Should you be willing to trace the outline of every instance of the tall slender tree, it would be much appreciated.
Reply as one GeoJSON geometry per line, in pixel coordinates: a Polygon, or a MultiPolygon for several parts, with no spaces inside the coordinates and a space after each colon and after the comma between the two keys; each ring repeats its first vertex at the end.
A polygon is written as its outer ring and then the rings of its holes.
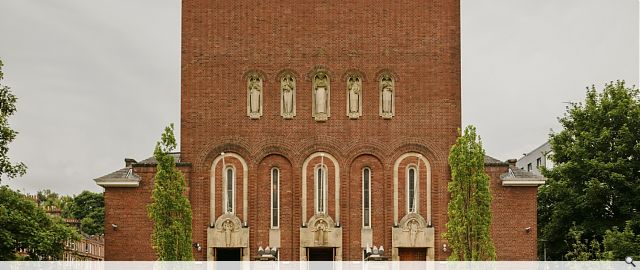
{"type": "Polygon", "coordinates": [[[160,261],[178,261],[193,260],[192,242],[192,212],[189,200],[185,194],[185,180],[183,174],[177,170],[174,158],[171,153],[177,146],[173,130],[173,123],[165,129],[160,140],[155,147],[154,156],[157,162],[157,170],[153,187],[152,196],[152,202],[148,207],[149,216],[153,223],[153,233],[152,238],[153,246],[160,261]]]}
{"type": "Polygon", "coordinates": [[[9,147],[7,145],[15,139],[17,132],[10,128],[7,118],[14,114],[16,110],[15,104],[17,99],[11,92],[9,87],[1,84],[4,77],[2,70],[3,63],[0,59],[0,183],[4,177],[9,178],[9,179],[24,175],[26,172],[26,166],[22,163],[12,164],[8,156],[9,147]]]}
{"type": "Polygon", "coordinates": [[[492,219],[491,206],[490,179],[484,169],[484,159],[485,153],[480,139],[476,134],[476,129],[472,126],[467,126],[450,151],[449,160],[452,178],[447,187],[451,197],[448,207],[448,216],[447,231],[444,235],[451,248],[450,260],[476,261],[481,260],[496,260],[495,248],[492,241],[490,228],[492,219]]]}

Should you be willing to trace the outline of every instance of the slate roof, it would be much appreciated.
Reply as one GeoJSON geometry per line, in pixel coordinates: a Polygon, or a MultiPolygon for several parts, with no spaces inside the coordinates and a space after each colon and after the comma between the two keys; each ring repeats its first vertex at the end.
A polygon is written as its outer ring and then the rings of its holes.
{"type": "Polygon", "coordinates": [[[127,167],[123,168],[98,178],[97,178],[93,180],[97,182],[106,181],[115,181],[119,180],[124,181],[140,181],[141,178],[133,172],[131,167],[127,167]]]}
{"type": "Polygon", "coordinates": [[[485,165],[494,165],[505,166],[509,164],[505,162],[504,162],[490,156],[486,155],[485,154],[484,161],[485,165]]]}
{"type": "Polygon", "coordinates": [[[512,165],[509,166],[509,171],[506,173],[501,175],[501,179],[504,180],[516,180],[537,181],[542,181],[546,180],[546,178],[533,173],[521,169],[516,166],[512,165]]]}
{"type": "MultiPolygon", "coordinates": [[[[157,160],[155,159],[156,158],[152,156],[148,158],[138,162],[136,164],[152,165],[156,165],[157,164],[157,160]]],[[[179,163],[181,162],[180,157],[180,152],[174,152],[169,154],[174,157],[174,161],[177,163],[179,163]]]]}

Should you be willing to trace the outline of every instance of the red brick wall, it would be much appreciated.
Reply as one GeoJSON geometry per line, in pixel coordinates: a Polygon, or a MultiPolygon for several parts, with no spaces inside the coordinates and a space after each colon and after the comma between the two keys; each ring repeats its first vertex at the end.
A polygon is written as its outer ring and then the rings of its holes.
{"type": "MultiPolygon", "coordinates": [[[[283,259],[297,259],[301,218],[300,199],[300,172],[304,159],[314,152],[325,151],[336,157],[340,165],[342,184],[341,213],[345,240],[359,238],[359,230],[344,222],[353,212],[353,202],[346,201],[354,192],[349,193],[351,160],[362,154],[375,156],[382,164],[385,177],[385,192],[391,197],[392,164],[399,155],[410,151],[421,152],[432,161],[435,181],[445,182],[449,179],[446,157],[460,123],[460,53],[459,0],[447,0],[400,2],[392,1],[349,2],[305,1],[217,1],[183,0],[182,53],[181,147],[183,160],[193,164],[192,185],[195,192],[191,194],[194,210],[194,241],[206,244],[206,227],[208,223],[210,162],[221,152],[234,152],[244,157],[249,165],[250,184],[258,182],[262,159],[270,155],[280,155],[289,161],[293,169],[291,188],[291,232],[282,234],[283,246],[292,255],[281,253],[283,259]],[[311,82],[308,74],[318,66],[327,69],[331,82],[331,117],[325,123],[315,122],[311,116],[311,82]],[[246,81],[243,76],[252,69],[264,74],[263,93],[263,116],[256,121],[246,117],[246,81]],[[356,120],[349,120],[345,114],[346,99],[346,73],[355,69],[363,74],[363,116],[356,120]],[[297,116],[290,121],[280,117],[280,95],[278,73],[290,69],[296,76],[297,116]],[[382,70],[389,70],[395,77],[396,116],[390,120],[382,120],[378,114],[379,104],[378,76],[382,70]]],[[[257,213],[250,215],[249,223],[252,228],[251,250],[268,240],[265,224],[253,218],[257,213]],[[260,232],[253,232],[253,225],[259,226],[260,232]]],[[[386,196],[384,215],[386,232],[375,235],[385,239],[385,245],[390,246],[391,199],[386,196]]],[[[434,195],[434,224],[441,230],[446,220],[435,221],[435,215],[446,209],[446,198],[434,195]]],[[[349,248],[342,256],[346,259],[361,259],[361,253],[349,248]]],[[[258,187],[252,184],[250,199],[259,196],[258,187]]],[[[308,219],[313,213],[313,204],[308,202],[308,219]]],[[[330,193],[329,212],[334,211],[335,207],[330,193]]],[[[197,259],[206,259],[206,252],[201,252],[197,259]]],[[[434,190],[442,191],[442,185],[434,185],[434,190]]],[[[313,192],[309,192],[307,198],[313,201],[313,192]]],[[[333,193],[334,185],[329,184],[329,191],[333,193]]],[[[376,213],[373,221],[380,219],[376,213]]],[[[251,207],[249,211],[260,211],[251,207]]]]}
{"type": "Polygon", "coordinates": [[[526,260],[533,261],[537,260],[537,187],[503,187],[501,184],[500,175],[506,173],[508,169],[505,165],[501,167],[487,167],[486,170],[491,177],[492,199],[492,236],[495,246],[498,260],[507,261],[515,261],[526,260]],[[529,233],[524,229],[531,227],[529,233]]]}
{"type": "MultiPolygon", "coordinates": [[[[151,201],[151,195],[153,187],[153,181],[155,174],[155,167],[134,167],[134,173],[141,177],[140,185],[136,188],[105,188],[104,196],[105,198],[105,260],[131,261],[152,260],[156,260],[156,256],[152,246],[151,237],[153,229],[152,224],[148,216],[147,206],[151,201]],[[112,224],[117,224],[117,229],[113,229],[112,224]]],[[[187,190],[189,190],[188,183],[190,169],[187,167],[180,167],[187,180],[187,190]]]]}

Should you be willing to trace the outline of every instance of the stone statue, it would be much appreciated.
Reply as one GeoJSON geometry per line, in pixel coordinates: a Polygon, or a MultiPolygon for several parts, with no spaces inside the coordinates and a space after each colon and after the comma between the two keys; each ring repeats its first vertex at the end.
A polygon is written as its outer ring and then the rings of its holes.
{"type": "Polygon", "coordinates": [[[250,114],[259,114],[260,112],[261,96],[262,87],[262,83],[260,78],[256,76],[253,76],[249,78],[249,80],[248,84],[250,103],[249,110],[250,114]]]}
{"type": "Polygon", "coordinates": [[[329,232],[328,225],[325,220],[319,219],[315,224],[314,228],[311,232],[315,232],[314,243],[321,246],[326,244],[327,240],[327,232],[329,232]]]}
{"type": "Polygon", "coordinates": [[[294,115],[294,100],[295,82],[293,76],[286,74],[288,75],[283,76],[281,80],[282,98],[282,116],[286,118],[292,118],[294,115]]]}
{"type": "Polygon", "coordinates": [[[235,230],[235,227],[233,223],[230,219],[227,219],[227,220],[223,222],[221,231],[224,231],[225,237],[225,243],[227,247],[231,246],[232,244],[232,234],[235,230]]]}
{"type": "Polygon", "coordinates": [[[423,230],[419,228],[420,226],[418,221],[414,219],[412,219],[407,222],[404,230],[402,231],[409,232],[410,237],[412,245],[413,246],[415,246],[416,242],[417,234],[423,230]]]}
{"type": "Polygon", "coordinates": [[[328,78],[326,74],[322,73],[318,73],[314,78],[314,88],[315,108],[316,120],[326,120],[328,116],[328,78]]]}
{"type": "Polygon", "coordinates": [[[348,111],[350,117],[358,117],[360,114],[360,107],[361,85],[361,81],[359,77],[350,77],[348,80],[348,94],[349,98],[348,111]]]}
{"type": "Polygon", "coordinates": [[[386,76],[381,79],[382,111],[383,116],[388,115],[388,116],[392,116],[393,112],[393,82],[391,78],[387,76],[386,76]]]}

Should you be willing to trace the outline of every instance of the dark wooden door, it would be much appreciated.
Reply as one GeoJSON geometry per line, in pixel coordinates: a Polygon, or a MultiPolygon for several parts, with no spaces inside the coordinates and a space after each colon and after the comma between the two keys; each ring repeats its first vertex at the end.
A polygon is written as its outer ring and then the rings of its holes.
{"type": "Polygon", "coordinates": [[[399,248],[399,257],[400,261],[426,261],[427,252],[427,248],[399,248]]]}
{"type": "Polygon", "coordinates": [[[309,248],[308,251],[308,260],[311,261],[333,261],[334,259],[334,248],[309,248]]]}
{"type": "Polygon", "coordinates": [[[240,248],[217,248],[216,251],[216,260],[219,261],[241,261],[241,258],[242,252],[240,248]]]}

